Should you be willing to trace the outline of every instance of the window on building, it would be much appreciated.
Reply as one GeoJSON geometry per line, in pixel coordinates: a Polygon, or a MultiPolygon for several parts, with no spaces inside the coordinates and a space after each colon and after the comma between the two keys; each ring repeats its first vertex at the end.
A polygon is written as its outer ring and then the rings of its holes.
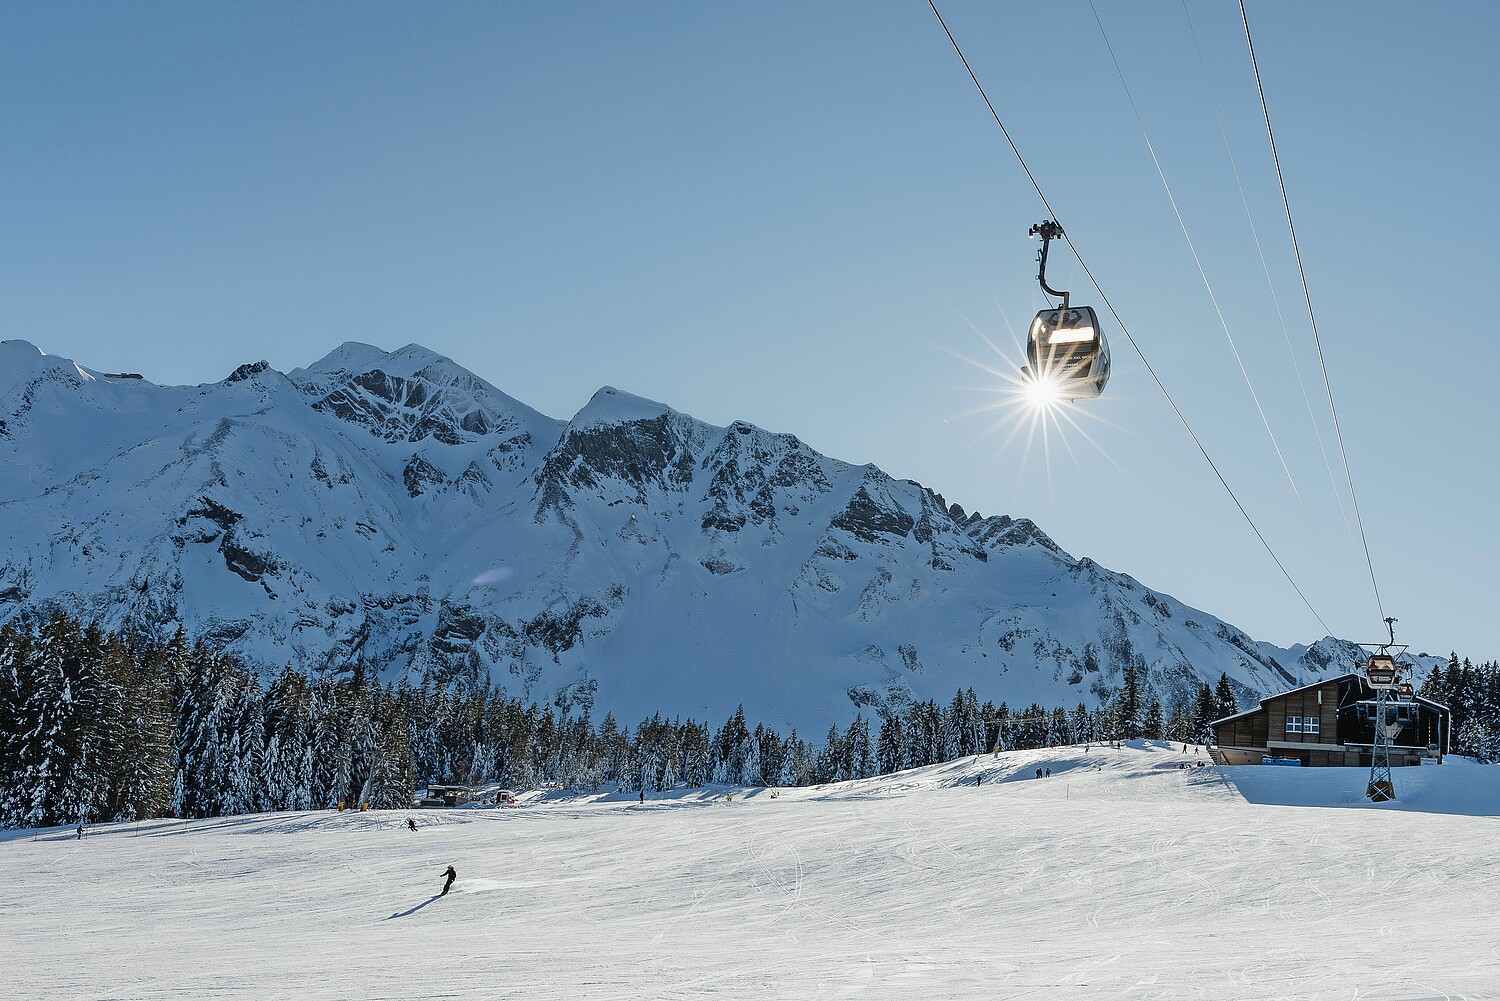
{"type": "Polygon", "coordinates": [[[1303,717],[1303,722],[1304,732],[1310,734],[1316,734],[1320,733],[1320,722],[1319,717],[1314,716],[1303,717]]]}
{"type": "Polygon", "coordinates": [[[1286,717],[1286,732],[1289,734],[1298,734],[1302,733],[1302,717],[1290,715],[1286,717]]]}

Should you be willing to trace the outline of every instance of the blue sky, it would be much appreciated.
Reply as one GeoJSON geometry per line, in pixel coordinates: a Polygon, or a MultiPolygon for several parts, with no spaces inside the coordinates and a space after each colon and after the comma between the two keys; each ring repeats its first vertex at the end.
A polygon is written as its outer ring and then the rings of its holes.
{"type": "MultiPolygon", "coordinates": [[[[0,332],[101,369],[139,371],[159,383],[205,383],[260,357],[287,371],[347,341],[427,344],[545,413],[567,418],[608,383],[722,425],[738,418],[798,435],[822,452],[919,480],[970,510],[1032,517],[1064,546],[1281,644],[1323,635],[1372,640],[1384,632],[1334,440],[1235,3],[1096,0],[1097,10],[1296,489],[1282,469],[1161,183],[1088,3],[951,3],[939,6],[1067,229],[1149,360],[1318,615],[1308,610],[1245,523],[1112,320],[1115,373],[1105,399],[1068,408],[1080,426],[1033,441],[992,404],[1001,381],[969,361],[1010,371],[1020,359],[1013,335],[1042,304],[1027,229],[1046,215],[925,3],[0,5],[0,332]],[[1287,327],[1283,333],[1225,148],[1226,135],[1287,327]]],[[[1383,609],[1414,649],[1495,658],[1497,453],[1496,337],[1484,315],[1493,296],[1500,81],[1491,50],[1500,20],[1494,4],[1249,3],[1249,13],[1383,609]]],[[[1048,277],[1099,306],[1074,263],[1056,253],[1048,277]]]]}

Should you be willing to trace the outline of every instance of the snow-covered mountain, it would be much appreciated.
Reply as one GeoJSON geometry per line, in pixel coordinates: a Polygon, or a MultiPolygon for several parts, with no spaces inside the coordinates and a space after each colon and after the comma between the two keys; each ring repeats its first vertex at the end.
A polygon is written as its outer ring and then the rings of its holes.
{"type": "Polygon", "coordinates": [[[737,422],[724,429],[607,386],[567,423],[543,416],[443,356],[414,344],[392,352],[348,342],[312,366],[283,374],[261,362],[242,366],[217,384],[160,387],[134,374],[102,374],[18,341],[0,342],[0,619],[57,605],[112,627],[171,633],[179,624],[263,666],[347,671],[358,660],[381,673],[494,682],[516,696],[635,719],[653,712],[720,718],[742,701],[751,717],[813,729],[915,698],[947,700],[961,686],[1012,704],[1095,704],[1118,688],[1124,666],[1134,661],[1166,702],[1225,671],[1249,696],[1350,667],[1359,651],[1335,639],[1284,651],[1093,562],[1066,554],[1029,519],[971,514],[921,484],[819,455],[796,438],[737,422]]]}

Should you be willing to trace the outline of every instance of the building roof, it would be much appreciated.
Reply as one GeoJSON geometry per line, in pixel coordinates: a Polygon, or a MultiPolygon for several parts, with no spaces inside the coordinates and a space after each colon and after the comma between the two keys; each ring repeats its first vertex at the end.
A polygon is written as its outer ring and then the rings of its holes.
{"type": "MultiPolygon", "coordinates": [[[[1352,671],[1334,677],[1324,678],[1307,685],[1270,695],[1259,700],[1259,704],[1256,708],[1210,721],[1211,726],[1252,715],[1263,710],[1267,702],[1302,691],[1319,687],[1334,682],[1341,682],[1348,678],[1352,677],[1362,684],[1369,684],[1363,673],[1356,671],[1352,671]]],[[[1450,709],[1445,705],[1414,694],[1414,700],[1448,713],[1450,709]]]]}
{"type": "Polygon", "coordinates": [[[1315,682],[1282,692],[1273,694],[1259,700],[1259,704],[1256,708],[1227,716],[1211,721],[1209,726],[1255,714],[1265,708],[1265,703],[1273,699],[1283,697],[1297,692],[1320,687],[1331,682],[1339,682],[1352,675],[1358,676],[1356,672],[1346,672],[1345,674],[1334,677],[1321,679],[1315,682]]]}

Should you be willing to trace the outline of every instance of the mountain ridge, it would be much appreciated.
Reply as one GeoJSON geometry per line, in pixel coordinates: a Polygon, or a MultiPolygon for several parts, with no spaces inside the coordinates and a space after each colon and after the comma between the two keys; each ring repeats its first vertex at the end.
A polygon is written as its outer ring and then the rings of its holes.
{"type": "Polygon", "coordinates": [[[347,341],[311,365],[283,374],[261,361],[241,366],[219,383],[166,388],[136,376],[100,374],[19,341],[0,343],[0,360],[22,359],[0,382],[0,440],[19,460],[0,473],[0,619],[51,607],[152,633],[184,626],[268,670],[289,662],[312,671],[346,671],[359,661],[382,676],[499,686],[512,695],[574,709],[721,715],[742,701],[756,716],[806,729],[970,687],[999,702],[1091,705],[1110,696],[1131,663],[1167,703],[1226,672],[1244,698],[1353,664],[1358,648],[1330,638],[1289,650],[1257,642],[1226,622],[1062,549],[1029,518],[970,513],[924,485],[819,454],[796,437],[737,421],[721,428],[609,385],[566,422],[542,415],[441,354],[412,343],[392,351],[347,341]]]}

